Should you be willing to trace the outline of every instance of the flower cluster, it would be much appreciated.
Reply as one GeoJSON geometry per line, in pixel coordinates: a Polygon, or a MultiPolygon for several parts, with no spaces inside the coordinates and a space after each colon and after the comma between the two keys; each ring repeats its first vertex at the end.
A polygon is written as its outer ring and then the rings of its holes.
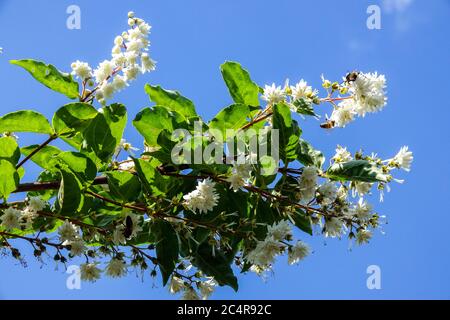
{"type": "Polygon", "coordinates": [[[0,226],[2,226],[5,230],[10,231],[16,229],[23,230],[30,229],[33,223],[39,212],[43,210],[48,204],[39,197],[29,197],[24,208],[19,210],[13,207],[9,207],[5,209],[0,217],[1,222],[0,226]]]}
{"type": "MultiPolygon", "coordinates": [[[[374,73],[364,73],[360,72],[354,74],[354,79],[344,81],[343,89],[341,86],[341,91],[348,91],[351,95],[348,99],[344,100],[338,104],[334,105],[334,109],[330,118],[331,121],[334,121],[335,125],[339,127],[344,127],[349,123],[353,121],[356,116],[364,117],[368,113],[373,113],[381,110],[386,105],[387,99],[385,94],[386,82],[385,76],[374,73]]],[[[325,88],[328,85],[324,84],[325,88]]]]}
{"type": "Polygon", "coordinates": [[[73,74],[83,81],[83,84],[91,87],[96,85],[94,89],[83,92],[82,99],[87,100],[95,95],[96,99],[102,104],[105,104],[107,100],[111,99],[115,92],[120,91],[130,84],[129,83],[137,78],[138,74],[153,71],[155,68],[155,63],[150,57],[148,51],[150,44],[148,37],[150,33],[151,26],[142,19],[135,17],[134,12],[129,12],[128,19],[129,30],[125,31],[114,39],[114,45],[112,49],[112,59],[102,61],[94,71],[87,62],[77,61],[73,62],[71,66],[73,74]]]}
{"type": "Polygon", "coordinates": [[[194,212],[198,210],[201,213],[214,210],[212,209],[218,204],[219,197],[214,188],[216,184],[209,178],[199,182],[195,190],[185,195],[184,196],[185,204],[188,209],[194,211],[194,212]]]}
{"type": "Polygon", "coordinates": [[[214,291],[218,284],[212,277],[207,277],[203,280],[194,282],[195,284],[187,277],[183,281],[183,275],[180,274],[172,276],[170,281],[169,288],[170,293],[175,294],[182,292],[182,300],[198,300],[201,298],[205,300],[209,298],[214,291]],[[194,288],[194,284],[197,287],[198,291],[194,288]]]}

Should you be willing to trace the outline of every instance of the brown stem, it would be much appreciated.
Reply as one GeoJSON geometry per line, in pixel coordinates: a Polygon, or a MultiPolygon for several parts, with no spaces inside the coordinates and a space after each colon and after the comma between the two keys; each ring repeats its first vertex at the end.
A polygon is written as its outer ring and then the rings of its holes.
{"type": "Polygon", "coordinates": [[[24,164],[37,153],[41,150],[51,142],[57,138],[57,135],[51,135],[49,138],[35,149],[27,156],[21,161],[17,164],[16,169],[20,168],[23,164],[24,164]]]}
{"type": "Polygon", "coordinates": [[[90,195],[103,201],[106,202],[125,208],[127,208],[138,211],[143,212],[147,212],[147,209],[143,207],[140,207],[131,205],[123,204],[117,201],[108,198],[98,194],[90,191],[86,191],[85,193],[90,195]]]}

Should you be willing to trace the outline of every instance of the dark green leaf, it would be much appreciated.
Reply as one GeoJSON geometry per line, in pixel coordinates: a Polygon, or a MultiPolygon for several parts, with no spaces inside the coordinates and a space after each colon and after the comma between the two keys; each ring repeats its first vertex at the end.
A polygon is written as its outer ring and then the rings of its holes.
{"type": "Polygon", "coordinates": [[[65,95],[71,99],[77,99],[79,92],[79,86],[78,82],[74,81],[71,75],[66,73],[63,73],[58,70],[52,65],[43,63],[44,62],[28,59],[23,60],[11,60],[10,62],[23,68],[29,72],[36,80],[43,84],[47,87],[57,92],[61,93],[65,95]]]}
{"type": "Polygon", "coordinates": [[[155,237],[156,245],[156,254],[163,280],[163,285],[165,286],[169,279],[173,271],[178,260],[179,249],[178,238],[176,233],[171,224],[168,222],[160,220],[155,220],[151,228],[151,233],[153,233],[155,237]]]}
{"type": "Polygon", "coordinates": [[[301,131],[295,122],[291,119],[291,111],[287,105],[283,103],[273,105],[273,129],[277,129],[279,134],[279,148],[281,157],[284,162],[288,162],[296,158],[296,149],[301,131]]]}
{"type": "Polygon", "coordinates": [[[213,248],[206,241],[198,247],[197,251],[194,256],[192,261],[193,265],[197,267],[208,276],[212,276],[221,286],[228,285],[236,291],[238,290],[238,284],[237,279],[234,275],[228,259],[225,256],[220,250],[216,248],[213,254],[213,248]]]}
{"type": "Polygon", "coordinates": [[[109,162],[114,153],[116,149],[117,144],[121,141],[117,141],[112,132],[109,124],[105,117],[102,113],[98,113],[96,117],[91,121],[88,127],[84,130],[83,135],[85,142],[82,147],[82,153],[92,154],[93,153],[100,161],[105,163],[109,162]]]}
{"type": "Polygon", "coordinates": [[[82,192],[82,185],[76,175],[71,171],[67,169],[63,168],[59,168],[61,176],[61,183],[58,194],[58,209],[62,215],[73,216],[83,207],[84,200],[84,196],[82,192]]]}
{"type": "Polygon", "coordinates": [[[79,180],[83,182],[92,182],[95,178],[97,174],[97,168],[94,162],[90,158],[83,154],[78,152],[73,152],[70,151],[66,152],[62,152],[57,155],[52,162],[57,166],[57,163],[65,165],[74,173],[75,173],[79,180]]]}
{"type": "Polygon", "coordinates": [[[108,180],[108,185],[111,193],[114,197],[123,201],[126,203],[132,202],[138,198],[141,191],[141,184],[137,176],[128,172],[114,171],[106,173],[108,180]]]}
{"type": "Polygon", "coordinates": [[[346,181],[378,182],[387,182],[387,175],[383,173],[381,168],[379,168],[372,163],[368,161],[364,160],[354,160],[349,162],[341,163],[336,163],[331,166],[326,172],[326,176],[331,179],[346,181]]]}
{"type": "Polygon", "coordinates": [[[58,135],[72,135],[78,132],[82,132],[98,114],[98,112],[92,105],[84,103],[71,103],[65,105],[59,109],[57,111],[54,115],[52,122],[55,130],[58,135]]]}
{"type": "Polygon", "coordinates": [[[297,160],[306,166],[316,166],[317,168],[321,168],[325,160],[325,158],[323,154],[319,151],[314,149],[309,143],[302,139],[300,139],[297,146],[296,150],[297,156],[297,160]]]}
{"type": "Polygon", "coordinates": [[[305,214],[302,210],[298,210],[297,212],[292,215],[291,216],[295,222],[295,226],[306,233],[312,235],[312,225],[310,217],[305,214]]]}
{"type": "Polygon", "coordinates": [[[259,88],[251,79],[249,74],[239,63],[233,62],[228,61],[221,65],[221,72],[224,80],[233,99],[237,103],[257,107],[255,106],[259,106],[259,101],[258,97],[259,93],[259,88]]]}
{"type": "Polygon", "coordinates": [[[153,86],[149,84],[145,84],[145,91],[149,96],[151,101],[152,101],[158,105],[165,106],[168,110],[177,112],[187,118],[194,117],[197,115],[193,102],[181,95],[178,91],[166,90],[158,86],[153,86]]]}
{"type": "Polygon", "coordinates": [[[22,110],[20,111],[12,112],[5,115],[0,118],[0,132],[30,132],[48,134],[53,134],[53,130],[50,125],[47,119],[41,114],[35,111],[29,110],[22,110]]]}

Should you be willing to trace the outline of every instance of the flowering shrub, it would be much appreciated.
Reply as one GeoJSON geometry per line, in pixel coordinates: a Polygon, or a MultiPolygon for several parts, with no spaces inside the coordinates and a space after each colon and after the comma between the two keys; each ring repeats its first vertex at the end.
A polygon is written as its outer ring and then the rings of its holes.
{"type": "Polygon", "coordinates": [[[75,256],[86,260],[80,267],[82,281],[95,281],[104,275],[114,278],[125,276],[131,267],[150,272],[152,276],[160,275],[172,294],[182,292],[185,299],[207,298],[219,286],[227,285],[238,290],[236,271],[262,274],[271,269],[277,256],[287,254],[289,264],[296,264],[311,252],[306,242],[294,238],[294,228],[307,234],[321,234],[325,237],[347,237],[358,244],[366,244],[384,221],[366,200],[376,187],[381,195],[394,180],[393,173],[397,168],[409,171],[413,156],[405,146],[394,157],[386,160],[359,151],[352,153],[339,145],[327,165],[323,154],[302,138],[301,126],[292,115],[316,117],[317,105],[330,104],[333,110],[329,119],[319,126],[325,128],[344,127],[356,118],[381,110],[386,104],[384,76],[376,73],[350,72],[338,83],[323,78],[323,87],[326,93],[322,98],[304,79],[293,85],[258,87],[239,63],[227,62],[221,66],[222,75],[234,102],[208,122],[203,122],[191,101],[177,92],[146,84],[145,91],[156,105],[138,112],[132,123],[145,140],[142,154],[122,137],[127,120],[127,109],[120,103],[108,104],[116,92],[126,88],[138,75],[155,69],[155,63],[148,54],[150,26],[130,12],[128,22],[130,29],[115,38],[111,59],[103,61],[94,70],[87,62],[77,61],[71,65],[72,74],[61,73],[54,66],[33,60],[15,60],[10,62],[27,70],[37,81],[73,100],[56,111],[50,123],[42,114],[31,110],[23,110],[3,115],[0,121],[0,194],[3,200],[0,215],[0,246],[18,260],[24,262],[21,252],[13,246],[20,240],[30,243],[38,260],[47,256],[64,265],[75,256]],[[41,144],[19,147],[15,133],[30,132],[48,136],[41,144]],[[43,169],[36,181],[24,184],[25,166],[30,160],[43,169]],[[26,193],[24,201],[8,201],[11,193],[26,193]],[[50,144],[58,138],[67,143],[67,152],[50,144]],[[270,147],[270,154],[262,152],[262,146],[270,147]]]}

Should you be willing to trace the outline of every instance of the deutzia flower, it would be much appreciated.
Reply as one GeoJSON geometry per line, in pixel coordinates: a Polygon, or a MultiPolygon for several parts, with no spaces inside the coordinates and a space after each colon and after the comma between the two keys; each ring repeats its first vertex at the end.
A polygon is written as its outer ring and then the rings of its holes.
{"type": "Polygon", "coordinates": [[[349,123],[353,121],[356,113],[355,112],[354,107],[355,109],[354,102],[350,100],[345,100],[341,102],[340,102],[337,107],[333,110],[330,120],[335,122],[335,125],[339,127],[344,127],[349,123]]]}
{"type": "Polygon", "coordinates": [[[367,113],[376,112],[382,109],[386,104],[387,99],[385,95],[386,80],[384,75],[379,75],[376,73],[359,73],[355,81],[351,82],[349,86],[349,91],[354,95],[355,103],[355,110],[360,116],[364,116],[367,113]]]}
{"type": "Polygon", "coordinates": [[[352,193],[354,198],[356,195],[357,194],[361,197],[368,193],[371,189],[372,188],[372,184],[367,182],[356,182],[353,184],[354,188],[352,193]]]}
{"type": "Polygon", "coordinates": [[[148,72],[156,70],[155,69],[156,62],[149,57],[148,53],[143,53],[141,57],[141,70],[143,73],[148,72]]]}
{"type": "Polygon", "coordinates": [[[86,263],[80,265],[80,276],[81,280],[85,281],[94,282],[99,279],[101,274],[101,270],[97,267],[97,263],[86,263]]]}
{"type": "Polygon", "coordinates": [[[227,180],[230,184],[230,188],[231,188],[236,192],[242,187],[246,185],[251,176],[251,166],[248,164],[233,164],[232,174],[227,180]]]}
{"type": "Polygon", "coordinates": [[[115,153],[117,154],[118,153],[122,150],[132,153],[132,151],[138,151],[139,149],[132,146],[133,145],[125,140],[127,139],[121,139],[120,143],[119,144],[116,149],[115,153]]]}
{"type": "Polygon", "coordinates": [[[356,235],[356,242],[359,246],[360,245],[368,243],[372,236],[372,232],[368,230],[360,230],[356,235]]]}
{"type": "Polygon", "coordinates": [[[265,241],[258,241],[256,248],[247,255],[246,260],[251,263],[255,265],[262,266],[267,266],[271,264],[276,256],[281,253],[281,252],[284,247],[284,245],[270,236],[271,237],[266,237],[265,241]]]}
{"type": "Polygon", "coordinates": [[[190,287],[185,290],[183,295],[182,298],[184,300],[200,300],[200,299],[196,291],[191,287],[190,287]]]}
{"type": "Polygon", "coordinates": [[[3,214],[0,218],[2,221],[1,226],[5,228],[7,231],[11,231],[13,229],[19,229],[20,227],[20,218],[22,214],[22,211],[16,209],[11,207],[10,207],[5,210],[3,214]]]}
{"type": "Polygon", "coordinates": [[[76,76],[82,80],[83,81],[92,77],[92,70],[88,63],[77,60],[71,64],[72,72],[72,74],[76,76]]]}
{"type": "Polygon", "coordinates": [[[21,217],[20,215],[20,220],[25,229],[31,229],[35,218],[38,216],[36,212],[38,211],[31,210],[33,209],[28,206],[22,211],[21,217]]]}
{"type": "Polygon", "coordinates": [[[305,258],[310,253],[310,249],[308,245],[300,241],[298,241],[295,245],[289,248],[288,255],[288,263],[291,265],[296,263],[305,258]]]}
{"type": "Polygon", "coordinates": [[[313,199],[315,195],[317,177],[318,173],[317,172],[317,168],[313,166],[309,167],[304,167],[299,182],[299,189],[298,196],[302,203],[306,203],[313,199]]]}
{"type": "Polygon", "coordinates": [[[288,239],[293,236],[292,235],[292,229],[288,221],[286,220],[281,220],[280,222],[276,223],[275,222],[272,226],[268,226],[268,231],[267,236],[269,237],[273,237],[275,240],[280,241],[288,239]]]}
{"type": "Polygon", "coordinates": [[[341,147],[343,146],[338,145],[335,151],[335,155],[332,158],[333,161],[337,163],[341,163],[350,161],[353,159],[350,152],[348,151],[347,151],[346,147],[341,147]]]}
{"type": "Polygon", "coordinates": [[[185,289],[185,285],[184,281],[180,278],[176,276],[172,276],[169,288],[170,293],[175,294],[185,289]]]}
{"type": "Polygon", "coordinates": [[[76,240],[79,236],[79,228],[75,225],[67,220],[65,220],[65,222],[58,228],[58,232],[59,236],[61,242],[68,241],[72,241],[76,240]]]}
{"type": "Polygon", "coordinates": [[[195,212],[197,210],[201,213],[209,211],[212,211],[215,206],[216,206],[219,199],[219,195],[214,191],[215,183],[209,178],[199,182],[195,190],[186,195],[183,196],[187,208],[195,212]]]}
{"type": "Polygon", "coordinates": [[[29,197],[28,202],[28,207],[27,205],[28,210],[32,211],[33,212],[38,212],[42,210],[46,207],[46,202],[44,201],[39,197],[29,197]]]}
{"type": "Polygon", "coordinates": [[[317,190],[320,195],[320,203],[323,205],[328,205],[332,203],[336,200],[337,196],[337,189],[335,183],[331,182],[321,185],[317,190]]]}
{"type": "Polygon", "coordinates": [[[115,258],[111,259],[106,268],[106,275],[111,277],[114,278],[118,278],[124,276],[127,272],[127,268],[125,262],[120,259],[115,258]]]}
{"type": "Polygon", "coordinates": [[[308,86],[306,81],[302,79],[294,86],[290,86],[290,91],[291,89],[293,99],[296,100],[303,98],[311,99],[313,97],[317,94],[317,92],[313,90],[311,86],[308,86]]]}
{"type": "Polygon", "coordinates": [[[358,219],[359,219],[364,222],[367,222],[372,216],[372,206],[368,203],[362,198],[360,198],[354,209],[354,212],[358,219]]]}
{"type": "Polygon", "coordinates": [[[63,244],[65,246],[70,246],[70,255],[75,257],[76,256],[80,256],[84,254],[87,248],[86,249],[85,242],[81,239],[80,238],[73,241],[64,241],[63,244]]]}
{"type": "Polygon", "coordinates": [[[208,299],[210,295],[214,292],[216,285],[217,287],[217,282],[212,278],[205,281],[200,282],[198,286],[201,295],[204,300],[208,299]]]}
{"type": "Polygon", "coordinates": [[[403,146],[397,154],[391,161],[394,165],[399,167],[409,172],[410,170],[411,164],[413,160],[413,154],[410,150],[409,152],[407,146],[403,146]]]}
{"type": "Polygon", "coordinates": [[[274,82],[271,86],[265,85],[264,92],[262,96],[262,99],[268,102],[268,104],[275,104],[277,103],[285,100],[285,94],[281,86],[276,86],[274,82]]]}
{"type": "Polygon", "coordinates": [[[339,237],[342,233],[343,223],[340,219],[335,217],[330,217],[332,218],[326,218],[325,221],[325,227],[324,232],[326,237],[330,237],[332,238],[339,237]]]}
{"type": "Polygon", "coordinates": [[[104,61],[100,63],[98,67],[94,70],[94,75],[96,82],[100,84],[101,83],[109,77],[113,73],[114,67],[114,66],[111,61],[105,60],[104,61]]]}
{"type": "Polygon", "coordinates": [[[113,243],[117,245],[126,244],[126,239],[124,235],[125,226],[123,224],[119,224],[115,229],[113,232],[113,243]]]}

